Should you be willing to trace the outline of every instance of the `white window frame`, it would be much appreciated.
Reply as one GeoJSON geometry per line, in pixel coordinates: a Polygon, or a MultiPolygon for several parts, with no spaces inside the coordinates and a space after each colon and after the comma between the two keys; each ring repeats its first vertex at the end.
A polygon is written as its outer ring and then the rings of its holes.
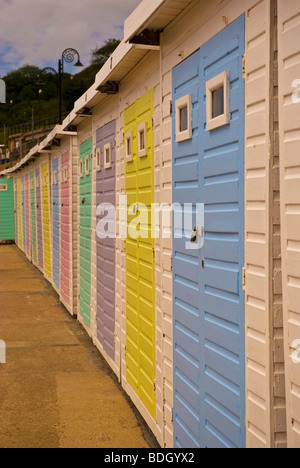
{"type": "Polygon", "coordinates": [[[140,125],[139,125],[137,130],[138,132],[137,136],[138,140],[138,157],[142,158],[143,157],[147,156],[147,124],[146,122],[140,125]],[[141,133],[144,133],[144,141],[145,145],[144,148],[141,148],[140,142],[140,137],[141,133]]]}
{"type": "Polygon", "coordinates": [[[218,128],[230,123],[230,71],[226,71],[206,82],[206,99],[207,117],[206,127],[207,131],[211,131],[218,128]],[[212,116],[213,108],[212,104],[213,100],[213,92],[217,90],[222,87],[224,88],[224,113],[217,117],[213,118],[212,116]]]}
{"type": "Polygon", "coordinates": [[[57,185],[58,183],[57,175],[57,171],[55,170],[53,173],[53,185],[57,185]]]}
{"type": "Polygon", "coordinates": [[[62,180],[63,182],[67,182],[68,180],[68,168],[66,165],[63,169],[63,175],[62,180]]]}
{"type": "Polygon", "coordinates": [[[101,171],[101,148],[99,147],[100,148],[95,148],[95,167],[97,172],[101,171]]]}
{"type": "Polygon", "coordinates": [[[133,161],[133,136],[132,132],[127,132],[125,136],[125,145],[126,161],[129,162],[133,161]],[[131,154],[128,153],[128,141],[130,141],[131,147],[131,154]]]}
{"type": "Polygon", "coordinates": [[[108,143],[104,145],[104,169],[110,169],[112,166],[112,144],[110,143],[108,143]],[[106,159],[107,152],[108,151],[109,158],[108,163],[106,159]]]}
{"type": "Polygon", "coordinates": [[[8,185],[6,184],[0,184],[0,192],[7,192],[8,190],[8,185]]]}
{"type": "Polygon", "coordinates": [[[82,159],[80,159],[79,166],[79,174],[80,178],[83,178],[84,174],[84,160],[82,159]]]}
{"type": "Polygon", "coordinates": [[[188,140],[192,138],[192,95],[188,94],[177,100],[175,104],[175,124],[176,138],[176,142],[182,142],[188,140]],[[187,107],[187,119],[188,127],[186,131],[181,131],[180,125],[181,121],[180,116],[181,118],[180,112],[183,108],[187,107]]]}
{"type": "Polygon", "coordinates": [[[88,176],[90,172],[90,155],[86,155],[85,160],[85,175],[88,176]]]}

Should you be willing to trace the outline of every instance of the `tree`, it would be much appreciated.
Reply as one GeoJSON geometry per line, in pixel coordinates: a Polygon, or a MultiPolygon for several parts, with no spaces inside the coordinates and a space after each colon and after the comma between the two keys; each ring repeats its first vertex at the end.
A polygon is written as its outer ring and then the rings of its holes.
{"type": "Polygon", "coordinates": [[[120,43],[120,41],[116,39],[110,39],[105,42],[104,46],[97,48],[92,51],[91,58],[91,65],[95,64],[100,66],[101,67],[102,67],[115,50],[118,46],[120,43]]]}

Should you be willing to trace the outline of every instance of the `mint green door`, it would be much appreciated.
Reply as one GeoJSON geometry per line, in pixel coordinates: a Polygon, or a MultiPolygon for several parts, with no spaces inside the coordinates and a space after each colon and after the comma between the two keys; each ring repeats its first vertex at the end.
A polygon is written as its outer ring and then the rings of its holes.
{"type": "Polygon", "coordinates": [[[14,202],[13,179],[1,179],[0,182],[0,241],[15,241],[15,232],[14,209],[14,202]]]}
{"type": "Polygon", "coordinates": [[[80,145],[80,196],[79,200],[80,206],[80,222],[79,231],[80,253],[80,270],[79,274],[80,278],[79,293],[79,313],[85,324],[90,328],[91,322],[91,246],[92,210],[92,138],[80,145]]]}

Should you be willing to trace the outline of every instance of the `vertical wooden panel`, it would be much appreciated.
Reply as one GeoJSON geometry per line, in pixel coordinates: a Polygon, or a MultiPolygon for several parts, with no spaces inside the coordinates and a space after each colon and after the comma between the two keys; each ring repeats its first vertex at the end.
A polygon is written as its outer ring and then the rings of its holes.
{"type": "Polygon", "coordinates": [[[80,159],[83,163],[83,175],[80,179],[80,193],[79,204],[80,213],[79,240],[80,244],[79,291],[79,313],[85,325],[90,328],[91,324],[91,241],[92,215],[92,137],[80,145],[80,159]],[[88,161],[88,169],[86,172],[86,161],[88,161]]]}
{"type": "Polygon", "coordinates": [[[61,246],[60,257],[61,267],[60,271],[61,293],[63,300],[70,305],[71,301],[72,292],[71,290],[70,271],[72,267],[70,247],[70,225],[71,221],[70,216],[70,205],[72,201],[70,198],[70,185],[71,181],[70,162],[70,153],[66,152],[61,157],[61,172],[60,170],[61,178],[61,230],[61,246]]]}
{"type": "Polygon", "coordinates": [[[51,280],[52,276],[51,236],[51,222],[50,199],[50,191],[49,162],[42,164],[41,168],[42,186],[42,213],[43,235],[44,264],[44,273],[47,279],[51,280]]]}
{"type": "Polygon", "coordinates": [[[134,239],[128,235],[126,243],[126,284],[127,298],[126,317],[127,321],[126,358],[127,380],[154,419],[156,414],[155,393],[155,297],[154,286],[155,282],[154,247],[154,241],[151,237],[151,205],[154,201],[154,165],[152,120],[153,114],[153,91],[150,91],[133,105],[125,111],[124,117],[125,127],[125,134],[132,131],[132,162],[125,162],[125,180],[126,194],[128,198],[128,208],[134,204],[133,212],[128,217],[128,227],[137,216],[144,216],[140,223],[140,237],[134,239]],[[145,157],[138,158],[138,126],[146,122],[147,134],[147,153],[145,157]]]}
{"type": "Polygon", "coordinates": [[[278,61],[279,81],[279,120],[280,152],[280,178],[281,188],[280,201],[281,205],[282,241],[283,291],[284,331],[286,396],[287,400],[287,421],[288,443],[289,448],[300,448],[300,305],[300,192],[299,188],[300,178],[300,53],[300,2],[294,0],[278,1],[278,43],[279,57],[278,61]]]}
{"type": "MultiPolygon", "coordinates": [[[[113,361],[115,361],[115,240],[113,237],[107,238],[101,237],[100,233],[96,233],[97,253],[97,311],[96,315],[97,327],[97,338],[101,344],[104,350],[113,361]]],[[[105,206],[107,204],[115,207],[116,200],[115,193],[115,187],[116,183],[115,176],[115,150],[116,122],[112,121],[97,131],[96,140],[96,147],[101,151],[100,162],[100,169],[96,174],[96,207],[103,207],[102,215],[98,213],[97,219],[97,223],[101,223],[104,218],[108,221],[114,223],[115,219],[109,219],[105,206]],[[111,145],[111,167],[105,168],[105,153],[104,149],[107,144],[111,145]]]]}

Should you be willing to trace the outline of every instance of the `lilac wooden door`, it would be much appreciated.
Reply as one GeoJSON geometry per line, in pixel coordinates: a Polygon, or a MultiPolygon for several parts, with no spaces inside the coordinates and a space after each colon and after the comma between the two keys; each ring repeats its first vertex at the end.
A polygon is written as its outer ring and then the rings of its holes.
{"type": "MultiPolygon", "coordinates": [[[[115,238],[105,238],[97,233],[97,337],[105,352],[114,360],[115,358],[115,345],[114,341],[115,327],[115,238]]],[[[115,188],[116,184],[115,171],[115,147],[116,125],[115,121],[109,123],[97,131],[97,140],[96,144],[98,151],[101,150],[99,162],[99,155],[96,179],[97,183],[97,204],[98,210],[97,223],[107,216],[107,211],[104,204],[110,204],[115,206],[115,188]],[[99,216],[99,207],[101,204],[104,208],[101,214],[99,216]]]]}

